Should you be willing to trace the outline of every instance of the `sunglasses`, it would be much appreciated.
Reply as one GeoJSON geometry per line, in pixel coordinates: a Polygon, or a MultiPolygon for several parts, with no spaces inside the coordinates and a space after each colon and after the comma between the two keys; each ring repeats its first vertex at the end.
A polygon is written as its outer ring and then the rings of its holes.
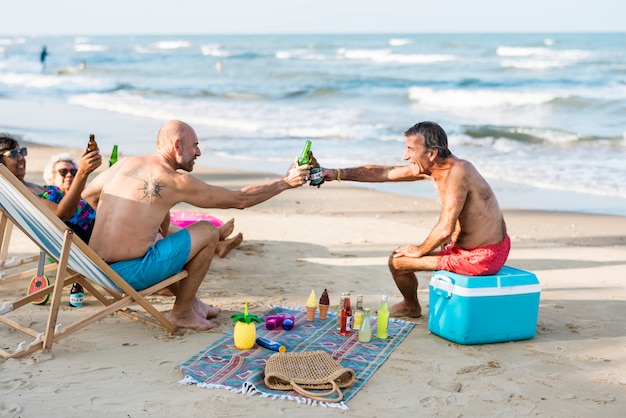
{"type": "Polygon", "coordinates": [[[59,169],[58,172],[62,177],[64,177],[69,173],[73,176],[75,176],[77,172],[77,169],[67,169],[63,168],[65,169],[59,169]]]}
{"type": "Polygon", "coordinates": [[[7,151],[1,154],[5,157],[9,157],[9,156],[14,159],[18,158],[20,154],[25,157],[27,156],[27,149],[28,148],[24,147],[18,150],[13,150],[7,151]]]}

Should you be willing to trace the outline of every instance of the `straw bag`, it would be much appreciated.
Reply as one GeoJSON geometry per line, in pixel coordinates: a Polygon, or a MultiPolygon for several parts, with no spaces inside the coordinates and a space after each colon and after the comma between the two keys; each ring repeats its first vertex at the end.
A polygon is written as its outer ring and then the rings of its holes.
{"type": "Polygon", "coordinates": [[[275,390],[294,390],[300,394],[316,400],[328,402],[340,402],[343,398],[343,394],[340,388],[350,387],[355,382],[355,374],[353,370],[343,367],[326,352],[320,350],[311,352],[289,353],[276,353],[270,356],[266,364],[264,381],[268,388],[275,390]],[[314,390],[322,390],[331,389],[329,392],[318,393],[311,392],[305,389],[314,390]],[[337,398],[328,398],[336,392],[337,398]]]}

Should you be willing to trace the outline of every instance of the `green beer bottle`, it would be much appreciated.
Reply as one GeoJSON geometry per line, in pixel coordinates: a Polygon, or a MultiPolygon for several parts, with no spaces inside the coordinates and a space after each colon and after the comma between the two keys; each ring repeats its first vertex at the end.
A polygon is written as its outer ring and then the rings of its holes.
{"type": "Polygon", "coordinates": [[[300,166],[304,165],[312,163],[311,162],[310,153],[312,142],[308,139],[305,144],[305,146],[298,160],[298,165],[300,166]]]}
{"type": "Polygon", "coordinates": [[[320,186],[324,182],[324,178],[322,176],[322,170],[319,165],[313,166],[314,162],[311,158],[310,154],[312,142],[309,140],[307,140],[304,148],[301,155],[298,160],[298,164],[299,166],[307,164],[312,165],[310,172],[310,180],[309,185],[314,186],[320,186]]]}
{"type": "Polygon", "coordinates": [[[118,146],[114,144],[110,159],[109,160],[109,167],[110,167],[115,164],[118,160],[118,146]]]}

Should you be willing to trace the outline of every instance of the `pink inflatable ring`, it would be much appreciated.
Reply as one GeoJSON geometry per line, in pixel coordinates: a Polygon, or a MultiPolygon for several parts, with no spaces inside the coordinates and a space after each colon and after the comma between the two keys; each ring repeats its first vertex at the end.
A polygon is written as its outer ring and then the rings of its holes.
{"type": "Polygon", "coordinates": [[[202,212],[192,211],[170,211],[170,222],[182,228],[201,220],[208,221],[217,227],[223,226],[223,222],[217,218],[202,212]]]}

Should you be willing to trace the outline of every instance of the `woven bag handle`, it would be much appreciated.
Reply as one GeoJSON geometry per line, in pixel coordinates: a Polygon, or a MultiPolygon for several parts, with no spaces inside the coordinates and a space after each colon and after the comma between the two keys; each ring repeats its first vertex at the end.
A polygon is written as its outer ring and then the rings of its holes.
{"type": "Polygon", "coordinates": [[[333,387],[332,389],[327,392],[321,393],[316,393],[308,391],[301,387],[292,380],[291,379],[290,383],[294,390],[300,394],[316,400],[327,402],[340,402],[343,398],[343,394],[341,390],[334,380],[329,380],[333,387]],[[336,391],[338,398],[329,398],[336,391]]]}

